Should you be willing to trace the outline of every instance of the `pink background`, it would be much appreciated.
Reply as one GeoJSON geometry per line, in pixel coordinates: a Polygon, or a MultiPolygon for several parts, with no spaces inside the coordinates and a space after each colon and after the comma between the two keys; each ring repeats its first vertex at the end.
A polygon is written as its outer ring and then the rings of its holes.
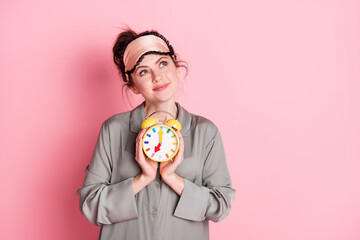
{"type": "MultiPolygon", "coordinates": [[[[265,1],[142,1],[44,1],[0,1],[0,49],[1,157],[0,239],[97,239],[98,228],[90,224],[80,213],[76,191],[81,185],[85,175],[84,168],[89,163],[101,123],[111,115],[132,109],[121,92],[121,82],[113,63],[111,49],[116,36],[126,24],[138,31],[155,28],[167,37],[182,59],[188,62],[190,72],[182,84],[177,100],[188,110],[211,119],[221,130],[234,187],[238,191],[229,217],[222,222],[210,225],[211,239],[221,239],[272,240],[360,240],[360,22],[360,5],[358,1],[345,0],[327,1],[265,1]]],[[[136,106],[142,100],[130,96],[132,105],[136,106]]]]}

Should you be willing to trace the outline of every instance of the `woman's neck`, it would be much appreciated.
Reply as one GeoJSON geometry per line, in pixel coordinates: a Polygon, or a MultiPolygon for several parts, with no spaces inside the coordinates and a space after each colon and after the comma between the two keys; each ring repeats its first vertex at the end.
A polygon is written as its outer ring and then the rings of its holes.
{"type": "MultiPolygon", "coordinates": [[[[144,110],[145,116],[148,116],[152,113],[159,110],[169,112],[175,119],[177,118],[178,110],[174,100],[172,101],[157,103],[151,103],[146,101],[145,104],[144,110]]],[[[151,117],[153,117],[159,121],[161,121],[162,122],[168,120],[166,119],[171,119],[171,115],[170,117],[167,113],[162,112],[158,112],[151,117]]]]}

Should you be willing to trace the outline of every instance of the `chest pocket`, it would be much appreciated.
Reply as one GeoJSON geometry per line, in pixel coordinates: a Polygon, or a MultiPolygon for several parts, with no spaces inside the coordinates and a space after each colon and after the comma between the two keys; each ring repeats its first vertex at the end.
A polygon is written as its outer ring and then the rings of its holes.
{"type": "Polygon", "coordinates": [[[182,162],[178,167],[175,172],[181,177],[184,178],[193,182],[202,178],[202,168],[199,159],[196,159],[196,157],[186,157],[188,158],[184,158],[182,162]]]}
{"type": "Polygon", "coordinates": [[[128,136],[128,140],[127,141],[123,141],[124,146],[126,147],[118,146],[114,146],[119,149],[118,154],[114,158],[113,163],[112,178],[112,182],[116,182],[121,181],[127,179],[131,177],[134,177],[141,173],[141,169],[135,159],[135,140],[132,136],[128,136]]]}

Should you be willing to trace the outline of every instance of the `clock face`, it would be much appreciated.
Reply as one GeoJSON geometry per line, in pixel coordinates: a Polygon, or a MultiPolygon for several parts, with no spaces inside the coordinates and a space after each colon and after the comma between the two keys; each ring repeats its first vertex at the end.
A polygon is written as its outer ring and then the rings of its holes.
{"type": "Polygon", "coordinates": [[[179,140],[178,136],[174,130],[170,126],[164,125],[157,125],[149,128],[144,135],[143,142],[143,148],[144,152],[147,156],[149,158],[155,161],[161,162],[166,161],[171,159],[175,156],[178,151],[179,147],[179,140]]]}

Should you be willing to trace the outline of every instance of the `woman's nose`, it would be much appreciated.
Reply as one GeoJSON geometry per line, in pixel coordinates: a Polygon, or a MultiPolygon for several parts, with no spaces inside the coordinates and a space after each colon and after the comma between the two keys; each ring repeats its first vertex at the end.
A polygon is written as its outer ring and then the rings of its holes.
{"type": "Polygon", "coordinates": [[[163,77],[163,73],[159,72],[161,71],[154,70],[153,73],[153,82],[158,82],[163,77]]]}

